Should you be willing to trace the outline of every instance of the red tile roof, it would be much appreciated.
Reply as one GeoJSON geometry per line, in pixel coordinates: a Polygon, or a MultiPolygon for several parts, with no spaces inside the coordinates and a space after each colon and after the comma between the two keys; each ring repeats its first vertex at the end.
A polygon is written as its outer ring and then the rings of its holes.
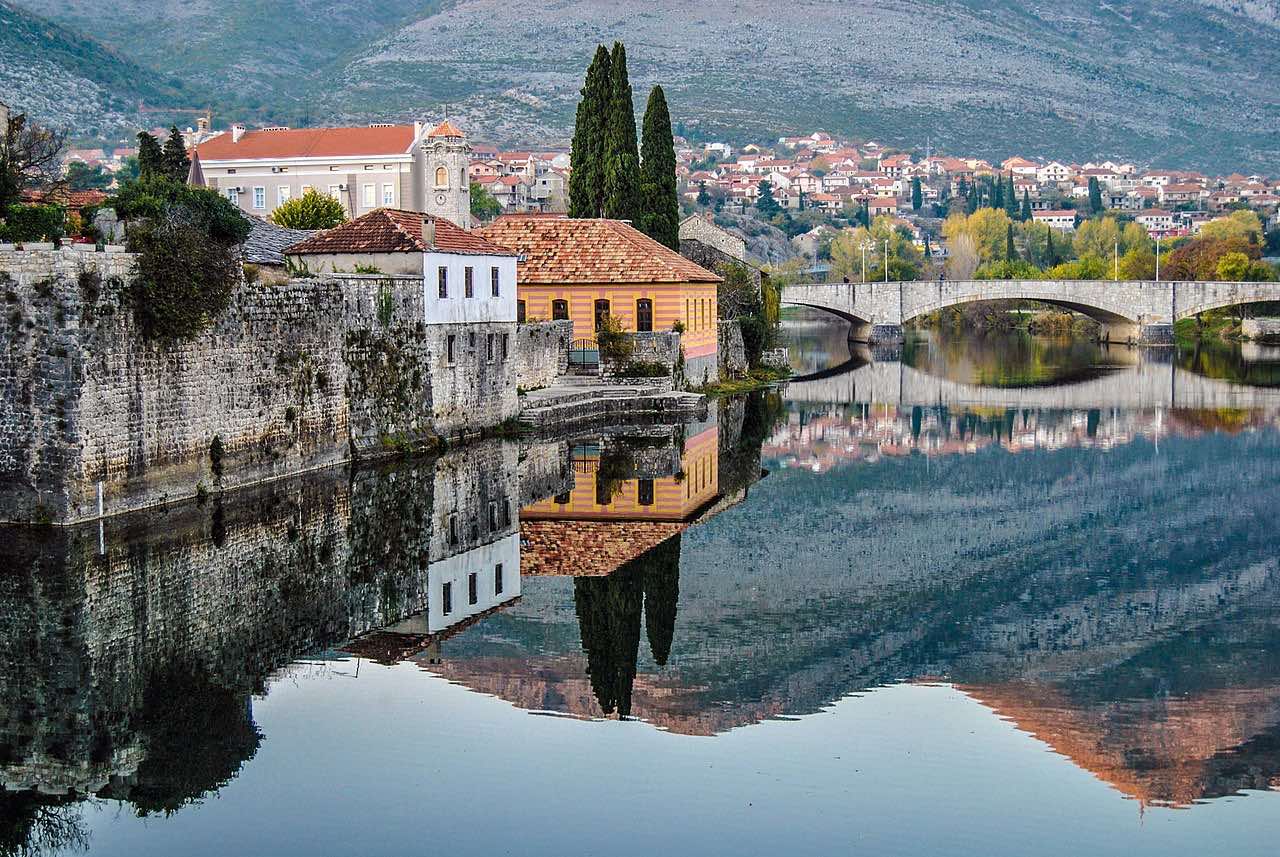
{"type": "Polygon", "coordinates": [[[603,219],[572,219],[560,216],[504,216],[477,232],[488,239],[521,253],[517,278],[521,284],[594,284],[619,283],[720,282],[720,277],[688,260],[622,221],[603,219]]]}
{"type": "Polygon", "coordinates": [[[236,143],[231,132],[227,132],[200,143],[195,147],[206,164],[211,160],[272,159],[318,157],[375,156],[402,155],[408,152],[414,143],[414,125],[379,125],[368,127],[345,127],[246,131],[236,143]]]}
{"type": "Polygon", "coordinates": [[[446,119],[429,132],[428,138],[445,137],[464,137],[463,132],[459,129],[450,121],[446,119]]]}
{"type": "Polygon", "coordinates": [[[371,212],[343,225],[321,232],[284,250],[287,255],[407,252],[435,252],[474,255],[512,256],[517,254],[482,237],[477,233],[466,231],[448,220],[416,212],[383,208],[371,212]],[[423,223],[434,223],[434,241],[429,246],[423,236],[423,223]]]}

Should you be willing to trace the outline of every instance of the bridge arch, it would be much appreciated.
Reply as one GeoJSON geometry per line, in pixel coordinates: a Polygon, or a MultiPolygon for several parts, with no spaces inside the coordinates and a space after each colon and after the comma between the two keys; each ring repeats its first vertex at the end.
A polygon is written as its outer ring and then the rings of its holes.
{"type": "Polygon", "coordinates": [[[902,319],[905,323],[932,312],[973,303],[1013,300],[1032,300],[1083,314],[1108,327],[1137,325],[1145,320],[1141,307],[1125,300],[1122,294],[1108,293],[1107,281],[1015,281],[994,280],[990,281],[960,281],[952,283],[904,283],[902,319]]]}
{"type": "Polygon", "coordinates": [[[1180,282],[1175,285],[1175,320],[1193,317],[1200,313],[1228,307],[1280,301],[1280,282],[1180,282]]]}

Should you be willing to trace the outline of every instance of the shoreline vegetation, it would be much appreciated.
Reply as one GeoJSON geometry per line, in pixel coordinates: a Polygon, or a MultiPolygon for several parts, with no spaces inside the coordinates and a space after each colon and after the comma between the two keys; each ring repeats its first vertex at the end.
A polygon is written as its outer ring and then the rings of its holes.
{"type": "Polygon", "coordinates": [[[723,380],[698,388],[697,392],[714,397],[722,397],[757,391],[787,380],[794,374],[789,367],[759,366],[749,370],[744,378],[723,380]]]}

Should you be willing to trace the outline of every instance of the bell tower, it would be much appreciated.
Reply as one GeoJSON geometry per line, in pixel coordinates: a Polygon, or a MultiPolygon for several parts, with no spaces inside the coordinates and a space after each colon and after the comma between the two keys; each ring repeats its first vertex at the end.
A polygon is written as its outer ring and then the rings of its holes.
{"type": "Polygon", "coordinates": [[[425,213],[444,218],[465,229],[471,229],[469,181],[468,171],[471,149],[462,131],[447,119],[429,132],[423,143],[425,213]]]}

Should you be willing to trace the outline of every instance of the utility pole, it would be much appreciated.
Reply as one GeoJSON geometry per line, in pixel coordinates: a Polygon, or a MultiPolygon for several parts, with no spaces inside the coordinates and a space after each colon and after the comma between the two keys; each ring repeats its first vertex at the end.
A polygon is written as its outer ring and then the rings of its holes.
{"type": "Polygon", "coordinates": [[[1118,271],[1119,249],[1118,239],[1115,244],[1114,267],[1114,275],[1113,277],[1114,281],[1118,282],[1118,271]]]}
{"type": "Polygon", "coordinates": [[[861,244],[862,258],[862,282],[867,283],[866,257],[867,249],[867,242],[865,241],[861,244]]]}
{"type": "Polygon", "coordinates": [[[1157,232],[1156,241],[1155,268],[1155,278],[1158,283],[1160,280],[1160,249],[1161,235],[1157,232]]]}
{"type": "Polygon", "coordinates": [[[889,254],[889,241],[886,237],[884,241],[884,265],[885,283],[889,283],[889,269],[888,265],[889,259],[888,252],[889,254]]]}

